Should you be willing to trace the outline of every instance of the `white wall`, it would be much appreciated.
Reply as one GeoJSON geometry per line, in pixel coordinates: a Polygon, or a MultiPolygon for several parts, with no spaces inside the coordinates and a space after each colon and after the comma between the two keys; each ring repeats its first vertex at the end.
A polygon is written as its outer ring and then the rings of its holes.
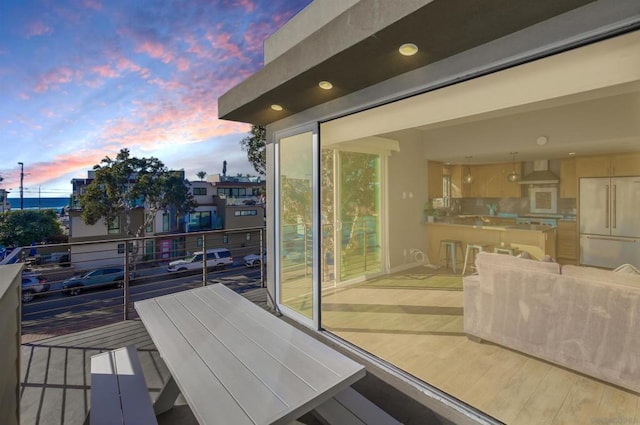
{"type": "Polygon", "coordinates": [[[0,423],[4,425],[18,425],[20,421],[20,408],[19,404],[20,380],[21,321],[20,316],[21,277],[22,264],[0,266],[0,323],[2,323],[2,340],[0,340],[1,351],[0,360],[0,381],[2,385],[0,389],[0,423]]]}
{"type": "Polygon", "coordinates": [[[400,150],[392,154],[388,160],[388,180],[389,254],[391,270],[395,269],[411,262],[410,249],[419,249],[426,253],[427,244],[425,227],[422,223],[422,213],[424,203],[427,199],[427,161],[424,157],[420,132],[403,132],[399,139],[400,150]]]}
{"type": "MultiPolygon", "coordinates": [[[[70,245],[70,254],[71,262],[75,270],[79,271],[108,266],[117,265],[124,265],[124,254],[118,254],[118,243],[114,242],[104,242],[100,243],[75,245],[70,245]]],[[[143,250],[142,242],[138,253],[142,254],[143,250]]],[[[122,245],[124,242],[120,242],[122,245]]]]}
{"type": "Polygon", "coordinates": [[[104,236],[108,234],[108,230],[107,227],[101,219],[94,225],[89,225],[85,224],[80,216],[74,216],[76,215],[70,217],[70,228],[72,232],[72,238],[79,238],[97,236],[104,236]]]}

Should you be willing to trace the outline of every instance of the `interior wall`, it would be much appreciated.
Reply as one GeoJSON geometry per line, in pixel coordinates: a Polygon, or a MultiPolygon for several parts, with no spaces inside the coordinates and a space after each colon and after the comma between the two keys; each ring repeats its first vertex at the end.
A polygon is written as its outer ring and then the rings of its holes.
{"type": "Polygon", "coordinates": [[[411,262],[411,249],[419,249],[426,253],[426,230],[422,223],[422,214],[423,206],[427,199],[427,161],[424,157],[420,131],[408,131],[401,134],[398,139],[400,150],[392,154],[388,160],[388,218],[389,252],[390,266],[392,270],[396,269],[411,262]]]}

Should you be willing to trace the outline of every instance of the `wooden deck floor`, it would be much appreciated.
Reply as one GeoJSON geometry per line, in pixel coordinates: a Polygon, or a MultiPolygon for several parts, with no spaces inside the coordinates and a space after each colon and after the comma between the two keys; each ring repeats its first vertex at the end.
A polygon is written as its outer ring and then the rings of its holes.
{"type": "MultiPolygon", "coordinates": [[[[90,392],[90,358],[94,354],[132,344],[137,348],[144,374],[153,400],[169,377],[168,371],[140,320],[130,320],[95,328],[90,330],[23,343],[21,361],[22,386],[21,395],[21,425],[82,425],[89,408],[90,392]]],[[[158,417],[159,425],[186,425],[197,424],[188,407],[179,400],[177,407],[158,417]]],[[[261,288],[243,293],[244,296],[262,307],[266,307],[266,290],[261,288]]]]}

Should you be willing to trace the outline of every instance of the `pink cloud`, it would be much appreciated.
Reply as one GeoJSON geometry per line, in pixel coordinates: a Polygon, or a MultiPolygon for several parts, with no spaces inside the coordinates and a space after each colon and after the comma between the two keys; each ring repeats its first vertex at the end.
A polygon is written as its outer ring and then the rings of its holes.
{"type": "Polygon", "coordinates": [[[270,35],[272,30],[271,26],[267,23],[263,22],[259,22],[255,23],[251,23],[248,28],[243,37],[247,45],[247,50],[254,52],[262,52],[264,40],[270,35]]]}
{"type": "Polygon", "coordinates": [[[188,45],[186,52],[194,54],[200,58],[206,58],[210,56],[208,50],[198,43],[194,36],[189,35],[185,37],[185,41],[188,45]]]}
{"type": "Polygon", "coordinates": [[[56,87],[61,84],[65,84],[71,82],[74,75],[74,71],[67,67],[61,67],[49,71],[41,76],[34,87],[34,91],[40,93],[44,92],[48,90],[52,87],[56,87]]]}
{"type": "Polygon", "coordinates": [[[214,48],[223,50],[231,56],[238,59],[243,59],[244,56],[238,45],[230,42],[231,37],[231,33],[222,33],[215,35],[208,32],[205,37],[214,48]]]}
{"type": "Polygon", "coordinates": [[[163,80],[160,78],[149,79],[148,83],[156,85],[167,91],[173,91],[178,90],[184,88],[184,86],[181,82],[173,80],[174,81],[167,81],[163,80]]]}
{"type": "Polygon", "coordinates": [[[183,72],[188,70],[190,66],[190,62],[185,58],[181,57],[182,58],[178,58],[177,62],[177,66],[178,70],[183,72]]]}
{"type": "Polygon", "coordinates": [[[28,37],[39,36],[49,34],[53,32],[53,28],[41,21],[34,21],[27,25],[26,30],[26,36],[28,37]]]}
{"type": "Polygon", "coordinates": [[[237,3],[238,6],[243,7],[246,11],[247,13],[251,13],[256,7],[256,5],[250,0],[239,0],[237,3]]]}
{"type": "Polygon", "coordinates": [[[97,0],[84,0],[84,5],[86,8],[98,11],[103,9],[103,3],[97,0]]]}
{"type": "Polygon", "coordinates": [[[104,65],[100,66],[94,66],[92,69],[93,72],[104,78],[114,78],[118,76],[120,76],[119,75],[116,70],[115,70],[109,65],[104,65]]]}
{"type": "Polygon", "coordinates": [[[144,53],[153,58],[158,59],[165,63],[170,63],[173,59],[173,54],[167,51],[164,45],[158,42],[152,41],[150,40],[146,40],[140,43],[136,49],[136,52],[144,53]]]}

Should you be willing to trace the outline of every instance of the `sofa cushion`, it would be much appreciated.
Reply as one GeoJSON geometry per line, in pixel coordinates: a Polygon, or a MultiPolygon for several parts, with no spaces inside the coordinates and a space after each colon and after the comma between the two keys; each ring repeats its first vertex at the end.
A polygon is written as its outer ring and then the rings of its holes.
{"type": "Polygon", "coordinates": [[[636,268],[636,267],[632,265],[627,263],[620,266],[613,270],[614,272],[625,273],[640,275],[640,270],[636,268]]]}
{"type": "Polygon", "coordinates": [[[622,285],[640,287],[640,275],[628,273],[617,273],[613,271],[593,267],[569,265],[563,265],[561,271],[562,275],[574,277],[581,279],[586,279],[593,280],[605,283],[617,284],[622,285]]]}
{"type": "Polygon", "coordinates": [[[479,252],[476,258],[476,264],[480,274],[482,276],[481,268],[498,266],[496,267],[514,268],[526,271],[553,273],[554,274],[560,274],[560,264],[553,262],[540,261],[533,259],[521,258],[509,255],[485,252],[479,252]]]}

